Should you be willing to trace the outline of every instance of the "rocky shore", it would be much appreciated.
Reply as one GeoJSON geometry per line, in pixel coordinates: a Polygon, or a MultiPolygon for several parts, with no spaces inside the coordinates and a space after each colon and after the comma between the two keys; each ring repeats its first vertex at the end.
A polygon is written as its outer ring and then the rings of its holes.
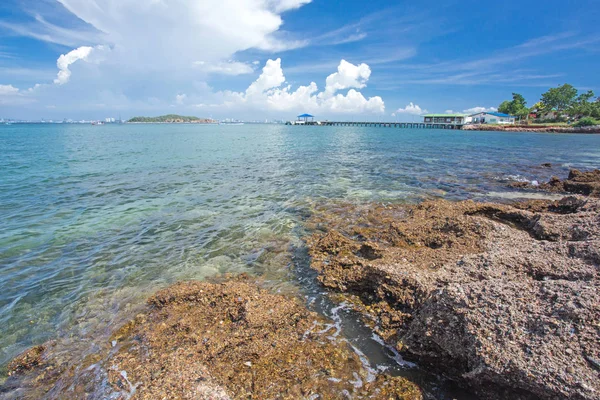
{"type": "MultiPolygon", "coordinates": [[[[482,399],[600,399],[600,170],[585,172],[573,170],[565,180],[555,178],[542,185],[515,183],[516,188],[572,193],[559,201],[539,200],[510,204],[428,201],[418,205],[344,204],[315,210],[305,225],[313,234],[305,240],[319,281],[337,295],[331,297],[352,305],[376,334],[406,358],[480,395],[482,399]]],[[[404,378],[388,376],[370,368],[346,340],[331,334],[332,322],[309,310],[301,298],[272,293],[254,278],[243,275],[206,282],[181,282],[149,297],[145,309],[92,352],[82,356],[61,348],[58,341],[33,347],[9,364],[9,378],[0,385],[0,399],[72,398],[77,399],[423,399],[423,392],[416,384],[404,378]]]]}
{"type": "Polygon", "coordinates": [[[533,184],[530,182],[513,182],[508,185],[513,188],[531,189],[557,193],[565,193],[580,194],[593,197],[600,197],[600,170],[593,170],[584,172],[574,169],[569,172],[568,178],[562,180],[558,177],[552,177],[547,183],[537,184],[533,184]]]}
{"type": "Polygon", "coordinates": [[[499,125],[473,124],[471,125],[464,125],[462,129],[465,130],[488,131],[524,132],[536,132],[559,133],[571,133],[594,134],[600,133],[600,126],[581,127],[567,126],[546,126],[524,125],[499,125]]]}
{"type": "Polygon", "coordinates": [[[316,213],[308,224],[318,232],[308,239],[312,264],[324,286],[344,294],[372,325],[374,330],[407,358],[428,366],[480,394],[482,398],[545,399],[596,399],[600,397],[600,200],[588,197],[572,196],[556,202],[538,200],[511,205],[464,202],[431,201],[414,206],[359,206],[349,205],[316,213]]]}
{"type": "Polygon", "coordinates": [[[414,383],[402,378],[379,375],[366,368],[347,342],[331,336],[326,319],[310,311],[296,298],[278,295],[260,288],[260,284],[243,275],[220,282],[187,282],[176,284],[157,293],[148,300],[147,310],[115,332],[108,343],[95,354],[84,359],[57,357],[51,343],[33,348],[15,359],[9,367],[11,377],[0,389],[0,397],[16,399],[64,398],[81,399],[306,399],[394,399],[417,400],[422,398],[421,390],[414,383]]]}

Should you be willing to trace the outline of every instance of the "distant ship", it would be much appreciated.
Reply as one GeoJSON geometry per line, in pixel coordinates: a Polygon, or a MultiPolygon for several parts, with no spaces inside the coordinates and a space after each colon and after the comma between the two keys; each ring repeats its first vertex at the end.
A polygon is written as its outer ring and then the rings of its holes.
{"type": "Polygon", "coordinates": [[[90,124],[95,125],[104,125],[104,122],[100,121],[94,121],[90,124]]]}

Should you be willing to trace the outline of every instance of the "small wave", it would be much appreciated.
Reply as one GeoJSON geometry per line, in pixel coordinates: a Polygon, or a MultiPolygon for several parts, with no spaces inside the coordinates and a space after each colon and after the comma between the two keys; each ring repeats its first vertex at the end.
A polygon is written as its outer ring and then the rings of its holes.
{"type": "Polygon", "coordinates": [[[360,360],[363,367],[367,373],[367,375],[365,379],[367,383],[373,382],[376,378],[377,374],[378,373],[376,369],[372,368],[370,363],[366,355],[356,347],[355,346],[350,344],[350,345],[353,350],[358,356],[360,360]]]}
{"type": "Polygon", "coordinates": [[[499,176],[493,176],[492,179],[502,182],[515,182],[532,183],[533,181],[521,175],[503,175],[499,176]]]}
{"type": "MultiPolygon", "coordinates": [[[[380,336],[373,332],[372,335],[372,339],[379,344],[391,352],[392,356],[389,357],[394,360],[399,366],[407,368],[412,368],[416,367],[416,364],[404,360],[397,350],[391,346],[387,345],[384,341],[380,336]]],[[[386,366],[382,368],[387,368],[386,366]]]]}

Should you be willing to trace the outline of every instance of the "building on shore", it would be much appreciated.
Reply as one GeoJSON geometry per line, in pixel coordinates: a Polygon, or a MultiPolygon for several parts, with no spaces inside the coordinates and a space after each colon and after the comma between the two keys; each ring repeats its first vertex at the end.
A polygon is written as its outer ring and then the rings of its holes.
{"type": "Polygon", "coordinates": [[[470,116],[471,120],[470,122],[474,124],[515,124],[516,117],[507,114],[495,112],[482,112],[480,113],[474,114],[470,116]]]}
{"type": "Polygon", "coordinates": [[[463,125],[469,122],[469,116],[465,114],[427,114],[423,116],[425,124],[433,124],[456,125],[463,125]]]}

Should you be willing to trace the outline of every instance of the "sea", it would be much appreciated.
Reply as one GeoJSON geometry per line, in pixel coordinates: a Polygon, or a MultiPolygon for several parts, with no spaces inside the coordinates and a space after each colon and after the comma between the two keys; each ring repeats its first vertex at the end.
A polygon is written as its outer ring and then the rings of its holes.
{"type": "Polygon", "coordinates": [[[262,277],[274,291],[296,293],[306,298],[308,306],[332,318],[340,334],[346,336],[370,368],[415,378],[439,398],[469,398],[399,357],[370,332],[351,310],[329,301],[311,273],[303,239],[309,233],[304,223],[314,209],[342,203],[416,203],[428,199],[495,201],[545,197],[537,192],[517,191],[506,186],[511,181],[544,182],[554,175],[565,178],[570,168],[587,169],[600,167],[600,135],[463,131],[372,127],[341,127],[262,125],[131,125],[14,124],[0,126],[0,376],[5,375],[8,361],[30,346],[59,338],[83,353],[142,308],[145,299],[157,290],[180,280],[201,280],[228,273],[246,273],[262,277]]]}

